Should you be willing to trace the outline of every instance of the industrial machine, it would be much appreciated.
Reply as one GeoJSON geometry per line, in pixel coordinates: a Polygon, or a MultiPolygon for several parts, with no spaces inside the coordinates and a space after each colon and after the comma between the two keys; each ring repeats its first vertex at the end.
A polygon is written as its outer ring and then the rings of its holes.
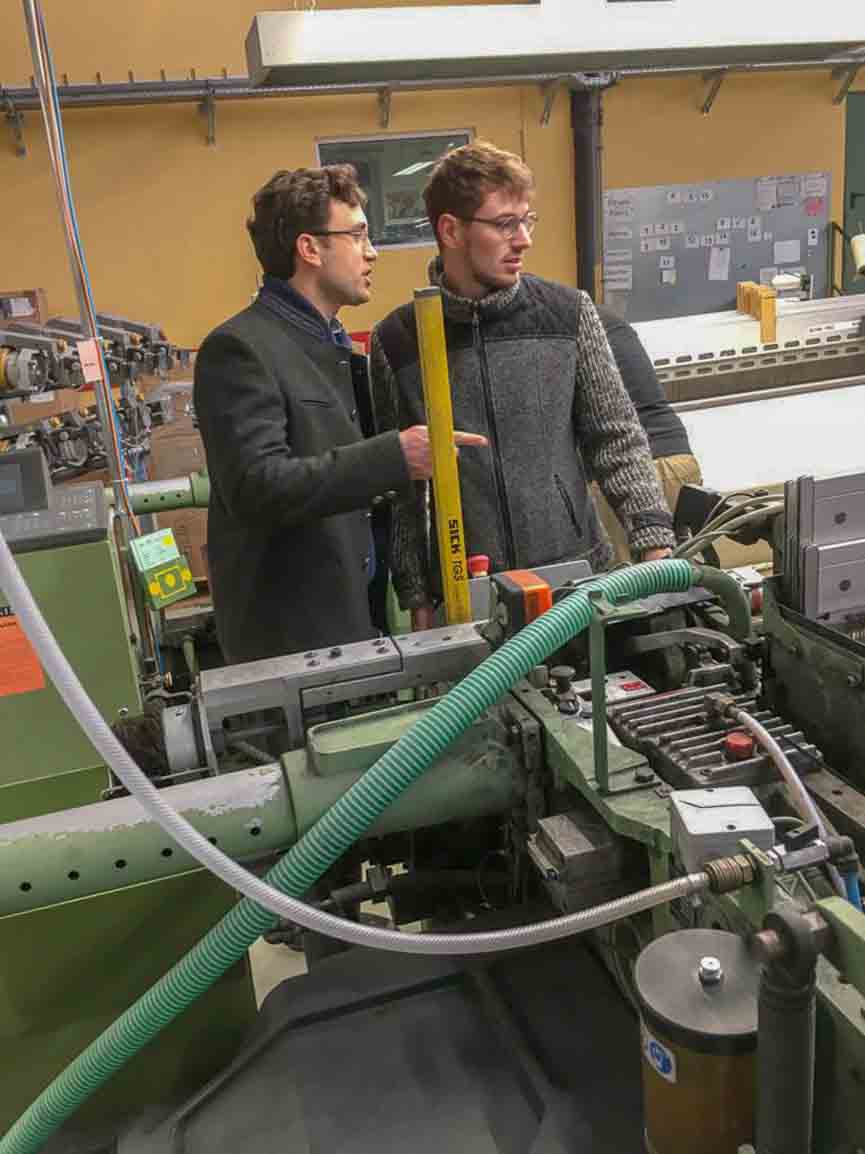
{"type": "MultiPolygon", "coordinates": [[[[80,388],[86,380],[78,345],[85,337],[79,322],[63,318],[51,318],[41,325],[5,319],[0,330],[0,395],[26,396],[44,389],[80,388]]],[[[97,313],[97,320],[108,370],[114,384],[131,384],[142,374],[159,375],[174,367],[188,363],[188,352],[170,344],[160,326],[97,313]]]]}
{"type": "MultiPolygon", "coordinates": [[[[45,455],[52,478],[60,480],[105,467],[109,452],[96,403],[82,405],[76,393],[68,393],[68,403],[59,409],[55,404],[46,416],[46,394],[56,394],[57,390],[82,390],[92,386],[87,366],[82,364],[82,346],[87,347],[79,322],[54,317],[41,325],[12,320],[0,321],[0,452],[36,445],[45,455]]],[[[102,353],[110,382],[117,390],[115,415],[129,465],[138,480],[144,477],[143,465],[149,449],[151,428],[172,419],[171,399],[155,394],[151,397],[142,397],[138,384],[143,376],[164,376],[169,370],[189,364],[189,352],[170,343],[160,326],[97,313],[102,353]]]]}
{"type": "MultiPolygon", "coordinates": [[[[659,1150],[797,1149],[852,1154],[865,1142],[860,1080],[865,1070],[865,922],[857,908],[858,856],[865,847],[862,769],[863,475],[790,482],[781,509],[753,499],[777,544],[776,575],[764,583],[762,613],[751,620],[751,592],[720,571],[679,559],[596,577],[580,565],[489,579],[482,621],[200,673],[188,695],[150,694],[139,729],[120,726],[131,748],[146,734],[160,795],[233,860],[298,870],[303,846],[314,842],[317,862],[293,890],[320,921],[315,930],[260,909],[253,934],[305,948],[310,972],[273,991],[255,1025],[244,946],[209,963],[216,985],[68,1119],[47,1150],[197,1150],[270,1149],[287,1134],[349,1150],[391,1146],[409,1129],[420,1148],[552,1149],[659,1150]],[[409,951],[440,942],[454,956],[408,956],[340,946],[334,933],[409,951]],[[326,846],[328,823],[357,804],[363,808],[340,850],[326,846]],[[368,924],[371,901],[390,931],[368,924]]],[[[229,890],[207,873],[116,783],[110,799],[31,815],[1,826],[4,1031],[18,1058],[1,1097],[4,1128],[106,1026],[108,1034],[90,1068],[117,1043],[109,1023],[148,988],[221,913],[240,918],[229,890]]],[[[6,721],[16,752],[37,723],[6,721]]],[[[142,1018],[128,1056],[149,1036],[142,1018]]],[[[60,752],[57,742],[39,756],[49,768],[60,752]]],[[[699,551],[711,528],[679,549],[699,551]]],[[[18,1123],[1,1142],[24,1142],[18,1123]]],[[[742,519],[735,504],[717,516],[742,519]]],[[[178,987],[170,1018],[186,1000],[178,987]]],[[[64,546],[43,534],[56,558],[64,546]]]]}
{"type": "MultiPolygon", "coordinates": [[[[227,668],[199,668],[191,624],[181,634],[191,680],[182,693],[159,672],[158,658],[183,560],[170,542],[148,543],[130,528],[134,514],[207,501],[206,478],[128,485],[118,444],[105,446],[113,484],[53,486],[51,452],[18,442],[0,458],[0,705],[7,754],[0,777],[0,1026],[7,1059],[0,1088],[0,1154],[156,1154],[389,1149],[680,1154],[855,1154],[865,1147],[865,927],[859,885],[865,830],[862,697],[865,666],[865,478],[855,461],[834,479],[797,465],[769,477],[786,489],[721,496],[736,486],[710,475],[715,495],[693,493],[674,558],[599,575],[578,564],[467,580],[455,477],[435,476],[439,511],[452,500],[449,625],[227,668]],[[261,938],[305,951],[309,973],[278,985],[256,1013],[247,950],[261,938]],[[774,575],[731,575],[704,560],[723,537],[766,542],[774,575]]],[[[861,371],[861,315],[850,302],[779,302],[777,348],[722,336],[727,319],[697,318],[649,348],[659,369],[700,385],[689,403],[702,404],[702,378],[737,376],[750,394],[779,387],[800,397],[835,356],[851,374],[861,371]]],[[[101,339],[102,431],[109,431],[111,374],[131,381],[143,338],[160,358],[162,337],[96,317],[74,229],[68,236],[83,322],[0,332],[0,383],[17,392],[77,383],[86,376],[74,338],[101,339]]],[[[604,68],[623,29],[626,62],[669,49],[666,29],[627,26],[624,9],[575,46],[564,0],[500,15],[506,74],[518,75],[535,60],[604,68]]],[[[365,66],[354,40],[311,37],[353,24],[343,12],[314,23],[302,14],[259,16],[248,43],[257,79],[272,82],[365,66]]],[[[767,13],[731,44],[727,11],[706,34],[678,33],[677,60],[723,63],[726,51],[802,62],[856,47],[856,36],[827,42],[820,12],[775,44],[767,13]]],[[[24,6],[60,200],[71,207],[57,97],[38,3],[24,6]]],[[[462,41],[428,12],[427,73],[446,79],[479,37],[467,9],[462,41]]],[[[404,80],[402,21],[389,18],[390,38],[368,63],[385,79],[404,80]]],[[[436,373],[435,317],[418,309],[427,372],[436,373]]]]}

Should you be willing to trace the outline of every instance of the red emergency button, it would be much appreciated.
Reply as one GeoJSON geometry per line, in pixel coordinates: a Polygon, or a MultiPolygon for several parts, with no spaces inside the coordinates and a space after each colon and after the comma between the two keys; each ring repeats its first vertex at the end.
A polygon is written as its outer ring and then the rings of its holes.
{"type": "Polygon", "coordinates": [[[483,577],[489,575],[490,559],[488,555],[471,555],[467,561],[467,565],[469,573],[472,578],[483,577]]]}
{"type": "Polygon", "coordinates": [[[742,761],[753,757],[755,744],[752,735],[742,731],[731,731],[724,739],[724,752],[727,758],[732,761],[742,761]]]}

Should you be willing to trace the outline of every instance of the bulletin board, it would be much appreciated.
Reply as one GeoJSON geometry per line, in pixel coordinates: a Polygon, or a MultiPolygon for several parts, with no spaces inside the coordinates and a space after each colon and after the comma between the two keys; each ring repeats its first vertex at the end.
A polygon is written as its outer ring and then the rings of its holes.
{"type": "Polygon", "coordinates": [[[605,302],[630,322],[698,314],[734,307],[737,281],[750,280],[768,284],[778,272],[809,272],[814,280],[813,296],[827,295],[828,218],[831,189],[827,171],[708,183],[615,189],[604,193],[604,242],[603,273],[605,302]]]}

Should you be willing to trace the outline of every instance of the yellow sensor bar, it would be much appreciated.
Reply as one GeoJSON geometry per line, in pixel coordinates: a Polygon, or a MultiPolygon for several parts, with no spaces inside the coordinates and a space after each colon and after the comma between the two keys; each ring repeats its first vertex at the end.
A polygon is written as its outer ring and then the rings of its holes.
{"type": "Polygon", "coordinates": [[[447,358],[441,291],[437,286],[414,291],[414,306],[419,345],[424,398],[433,462],[433,491],[435,500],[437,533],[447,624],[471,622],[471,609],[457,459],[454,442],[453,412],[447,358]]]}

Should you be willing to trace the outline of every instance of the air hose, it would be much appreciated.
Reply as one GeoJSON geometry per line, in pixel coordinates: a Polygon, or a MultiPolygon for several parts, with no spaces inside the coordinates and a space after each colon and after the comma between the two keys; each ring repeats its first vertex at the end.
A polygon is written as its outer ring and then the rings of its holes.
{"type": "MultiPolygon", "coordinates": [[[[261,881],[226,857],[172,810],[134,766],[124,766],[120,776],[142,804],[196,859],[246,895],[202,940],[104,1032],[55,1079],[0,1140],[0,1154],[31,1154],[109,1078],[234,964],[280,915],[323,933],[368,946],[420,953],[464,955],[525,946],[565,936],[586,928],[577,914],[493,933],[458,935],[408,935],[347,922],[286,896],[300,897],[369,827],[396,797],[426,770],[453,741],[530,670],[588,626],[592,610],[586,593],[594,587],[612,602],[625,602],[658,593],[684,591],[703,582],[703,569],[684,561],[666,560],[614,572],[576,590],[502,646],[439,701],[341,797],[261,881]]],[[[41,656],[52,656],[34,627],[33,610],[45,632],[47,628],[24,585],[25,599],[15,579],[21,577],[0,535],[0,583],[41,656]]],[[[731,578],[723,592],[728,605],[743,601],[740,589],[731,578]]],[[[43,661],[61,691],[53,666],[43,661]]],[[[63,694],[68,703],[79,704],[73,694],[63,694]]]]}

